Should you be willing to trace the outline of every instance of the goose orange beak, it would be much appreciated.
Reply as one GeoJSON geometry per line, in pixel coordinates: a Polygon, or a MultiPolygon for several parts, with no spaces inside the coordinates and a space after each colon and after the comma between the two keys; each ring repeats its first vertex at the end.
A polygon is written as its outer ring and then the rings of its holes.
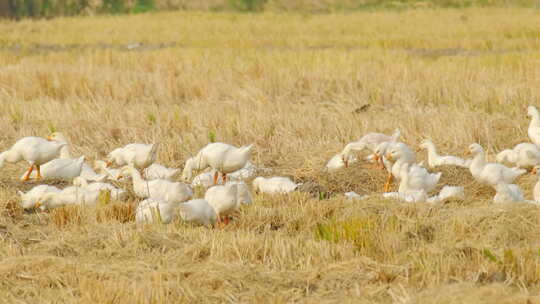
{"type": "Polygon", "coordinates": [[[112,161],[106,161],[106,166],[107,168],[111,166],[112,165],[112,161]]]}
{"type": "Polygon", "coordinates": [[[49,141],[53,141],[52,135],[49,135],[46,139],[49,141]]]}
{"type": "Polygon", "coordinates": [[[36,209],[41,207],[43,204],[41,201],[39,201],[35,203],[34,208],[36,208],[36,209]]]}
{"type": "Polygon", "coordinates": [[[472,154],[471,153],[467,148],[464,153],[467,157],[468,156],[472,154]]]}
{"type": "Polygon", "coordinates": [[[387,154],[386,156],[387,160],[392,161],[393,161],[393,159],[391,155],[392,154],[387,154]]]}

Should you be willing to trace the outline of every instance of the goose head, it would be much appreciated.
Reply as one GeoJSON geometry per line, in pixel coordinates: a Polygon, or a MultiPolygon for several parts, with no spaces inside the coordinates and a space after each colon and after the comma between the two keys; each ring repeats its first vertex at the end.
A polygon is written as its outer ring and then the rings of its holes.
{"type": "Polygon", "coordinates": [[[406,146],[403,144],[396,144],[391,146],[389,150],[387,150],[386,154],[386,158],[391,161],[395,161],[402,158],[403,157],[405,157],[407,152],[406,150],[406,146]]]}
{"type": "Polygon", "coordinates": [[[67,139],[63,133],[59,132],[52,132],[47,138],[47,140],[52,141],[63,142],[67,142],[67,139]]]}
{"type": "Polygon", "coordinates": [[[122,148],[116,148],[107,155],[106,162],[105,161],[106,167],[110,167],[113,163],[118,163],[122,162],[119,160],[122,158],[123,150],[122,148]]]}
{"type": "Polygon", "coordinates": [[[468,155],[472,155],[475,156],[479,154],[484,153],[484,150],[481,145],[477,143],[473,143],[468,147],[468,151],[466,151],[467,156],[468,155]]]}
{"type": "Polygon", "coordinates": [[[47,208],[52,201],[58,194],[59,193],[50,192],[42,195],[38,201],[35,204],[34,208],[37,209],[47,209],[47,208]]]}

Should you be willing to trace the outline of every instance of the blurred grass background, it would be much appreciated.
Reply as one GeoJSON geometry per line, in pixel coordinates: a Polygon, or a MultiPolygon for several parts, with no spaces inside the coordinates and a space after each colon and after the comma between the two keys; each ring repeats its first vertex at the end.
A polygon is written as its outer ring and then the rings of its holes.
{"type": "Polygon", "coordinates": [[[294,1],[284,0],[0,0],[0,17],[17,19],[30,17],[39,18],[50,18],[58,16],[140,13],[162,10],[230,11],[252,12],[271,11],[297,11],[313,13],[321,13],[352,10],[381,9],[440,8],[491,7],[540,7],[540,0],[298,0],[294,1]]]}

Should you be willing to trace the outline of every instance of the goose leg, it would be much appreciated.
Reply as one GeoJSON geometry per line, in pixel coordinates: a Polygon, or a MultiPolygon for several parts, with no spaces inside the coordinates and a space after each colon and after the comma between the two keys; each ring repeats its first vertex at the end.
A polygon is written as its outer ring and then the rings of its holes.
{"type": "Polygon", "coordinates": [[[377,163],[378,165],[378,169],[383,170],[385,169],[384,163],[382,159],[383,158],[379,158],[378,162],[377,163]]]}
{"type": "Polygon", "coordinates": [[[23,181],[28,181],[30,178],[30,176],[33,170],[34,166],[35,165],[31,165],[27,171],[23,178],[23,181]]]}
{"type": "Polygon", "coordinates": [[[226,173],[222,173],[222,176],[223,184],[225,184],[227,180],[227,174],[226,173]]]}
{"type": "Polygon", "coordinates": [[[387,181],[384,187],[384,192],[389,192],[391,183],[393,178],[392,174],[390,172],[387,178],[387,181]]]}
{"type": "Polygon", "coordinates": [[[223,215],[218,215],[218,227],[220,228],[224,228],[228,223],[228,218],[224,217],[221,216],[223,215]]]}
{"type": "Polygon", "coordinates": [[[229,218],[227,215],[225,218],[224,216],[223,222],[225,226],[229,224],[229,218]]]}
{"type": "Polygon", "coordinates": [[[213,181],[213,185],[216,185],[218,181],[219,172],[218,174],[217,170],[214,174],[213,181]]]}
{"type": "Polygon", "coordinates": [[[38,180],[42,179],[42,176],[40,172],[40,165],[36,165],[37,171],[37,178],[38,180]]]}

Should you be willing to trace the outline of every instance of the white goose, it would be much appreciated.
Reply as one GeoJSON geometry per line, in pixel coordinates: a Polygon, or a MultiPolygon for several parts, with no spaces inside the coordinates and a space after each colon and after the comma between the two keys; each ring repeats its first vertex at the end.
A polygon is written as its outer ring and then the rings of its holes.
{"type": "MultiPolygon", "coordinates": [[[[82,169],[84,162],[84,156],[75,159],[67,158],[56,158],[46,163],[41,166],[41,175],[43,179],[59,179],[69,181],[81,175],[82,169]]],[[[34,171],[30,174],[30,178],[36,178],[37,176],[36,171],[34,171]]],[[[26,177],[26,172],[19,178],[24,181],[26,177]]]]}
{"type": "Polygon", "coordinates": [[[66,188],[59,192],[48,192],[43,194],[36,203],[35,207],[43,210],[56,208],[72,204],[83,204],[94,205],[98,200],[100,191],[93,191],[87,190],[83,188],[74,186],[71,186],[66,188]]]}
{"type": "Polygon", "coordinates": [[[255,192],[259,192],[273,194],[285,193],[289,193],[297,189],[300,184],[294,183],[290,178],[286,177],[272,177],[268,178],[262,177],[258,177],[253,180],[252,186],[255,192]]]}
{"type": "Polygon", "coordinates": [[[412,164],[416,162],[416,156],[412,149],[407,145],[403,143],[399,142],[400,143],[394,143],[387,149],[386,156],[387,160],[392,161],[396,161],[392,164],[391,171],[388,176],[384,189],[385,192],[388,192],[393,178],[399,181],[400,179],[401,169],[404,164],[412,164]]]}
{"type": "Polygon", "coordinates": [[[156,198],[149,198],[140,202],[136,209],[135,214],[135,219],[137,223],[153,223],[155,222],[164,224],[168,224],[176,218],[176,211],[178,204],[172,202],[168,202],[164,200],[156,198]]]}
{"type": "Polygon", "coordinates": [[[98,182],[90,183],[84,178],[81,175],[73,180],[73,185],[82,188],[86,190],[93,191],[110,190],[112,198],[119,201],[125,200],[129,194],[125,190],[117,188],[107,183],[98,182]]]}
{"type": "Polygon", "coordinates": [[[431,192],[436,186],[442,174],[441,172],[435,173],[429,173],[426,169],[415,164],[405,163],[401,166],[400,178],[401,178],[398,192],[403,193],[407,193],[411,191],[416,191],[423,190],[427,193],[431,192]]]}
{"type": "Polygon", "coordinates": [[[46,163],[59,156],[61,148],[67,145],[67,143],[62,143],[50,141],[40,137],[24,137],[16,142],[9,150],[0,153],[0,168],[3,168],[4,162],[15,163],[24,160],[28,162],[30,166],[23,178],[23,182],[29,180],[30,176],[35,166],[37,170],[37,179],[42,179],[41,170],[41,165],[46,163]]]}
{"type": "Polygon", "coordinates": [[[504,150],[497,154],[496,158],[497,162],[503,163],[506,162],[513,164],[519,168],[528,169],[540,164],[540,148],[534,144],[530,143],[520,143],[512,149],[508,149],[504,150]]]}
{"type": "Polygon", "coordinates": [[[499,203],[520,202],[527,202],[524,197],[522,191],[518,185],[514,184],[499,183],[495,187],[496,193],[493,199],[493,203],[499,203]]]}
{"type": "MultiPolygon", "coordinates": [[[[82,163],[80,174],[73,176],[69,174],[56,173],[54,168],[60,168],[57,170],[64,171],[68,170],[62,168],[68,167],[71,161],[72,166],[78,167],[74,164],[81,158],[72,158],[70,148],[69,142],[63,133],[59,132],[54,132],[49,135],[47,139],[50,141],[64,142],[69,144],[61,148],[60,154],[60,158],[47,163],[42,166],[42,175],[46,178],[48,173],[45,173],[45,171],[49,171],[55,174],[52,175],[65,175],[65,178],[61,179],[69,180],[80,175],[81,176],[90,181],[103,181],[107,176],[103,174],[97,174],[92,168],[92,167],[85,162],[82,163]],[[57,161],[57,164],[52,163],[57,161]]],[[[56,178],[62,178],[60,177],[53,177],[56,178]]]]}
{"type": "Polygon", "coordinates": [[[204,199],[194,199],[179,205],[179,212],[182,219],[187,222],[190,222],[206,226],[212,226],[216,224],[217,218],[217,214],[214,208],[204,199]]]}
{"type": "Polygon", "coordinates": [[[240,204],[238,197],[238,184],[227,184],[225,185],[217,185],[210,188],[206,191],[204,198],[214,209],[217,215],[217,219],[218,223],[228,224],[229,220],[227,216],[228,215],[235,212],[239,208],[240,204]]]}
{"type": "Polygon", "coordinates": [[[360,139],[358,141],[347,144],[340,154],[345,167],[348,167],[349,162],[348,162],[350,155],[352,151],[361,151],[367,149],[374,152],[378,145],[384,142],[396,142],[400,135],[400,130],[396,129],[394,133],[390,136],[380,133],[369,133],[364,136],[360,139]]]}
{"type": "Polygon", "coordinates": [[[112,164],[116,164],[117,166],[121,166],[130,165],[140,170],[144,169],[148,167],[155,162],[157,156],[157,152],[158,144],[152,144],[132,143],[120,148],[115,149],[108,154],[106,163],[108,168],[112,164]]]}
{"type": "Polygon", "coordinates": [[[444,186],[438,194],[429,198],[425,190],[419,190],[409,191],[405,193],[399,192],[393,192],[383,193],[383,197],[388,198],[394,198],[403,201],[411,203],[418,203],[425,202],[434,204],[443,202],[447,199],[452,198],[464,198],[464,188],[460,186],[444,186]]]}
{"type": "Polygon", "coordinates": [[[428,152],[428,165],[431,167],[446,165],[452,165],[467,168],[471,161],[466,160],[455,156],[445,155],[447,156],[442,156],[437,153],[436,147],[432,141],[428,140],[424,140],[419,147],[422,149],[426,149],[428,152]]]}
{"type": "Polygon", "coordinates": [[[462,198],[462,200],[465,196],[464,189],[464,187],[460,186],[444,186],[438,194],[432,197],[428,198],[427,202],[432,203],[439,203],[444,201],[449,198],[462,198]]]}
{"type": "Polygon", "coordinates": [[[244,146],[239,148],[223,143],[211,143],[199,151],[197,155],[187,160],[183,171],[182,178],[186,181],[191,179],[193,171],[200,170],[210,167],[215,170],[213,184],[217,184],[217,183],[220,172],[225,183],[227,180],[227,174],[234,172],[244,167],[249,160],[253,145],[244,146]]]}
{"type": "Polygon", "coordinates": [[[144,169],[144,175],[147,180],[160,179],[172,180],[175,175],[180,172],[180,169],[174,168],[168,168],[162,165],[156,163],[152,163],[148,168],[144,169]]]}
{"type": "Polygon", "coordinates": [[[474,156],[469,168],[470,171],[473,177],[480,182],[491,186],[494,188],[500,183],[504,183],[509,184],[513,183],[515,179],[526,172],[526,170],[515,168],[509,168],[503,165],[496,163],[489,163],[486,161],[484,149],[479,144],[474,143],[469,146],[469,152],[474,156]]]}
{"type": "Polygon", "coordinates": [[[536,146],[540,147],[540,114],[537,108],[533,106],[529,106],[527,110],[527,116],[531,118],[531,120],[528,129],[528,135],[531,140],[536,146]]]}
{"type": "Polygon", "coordinates": [[[39,200],[43,194],[50,192],[60,192],[61,190],[56,187],[47,185],[39,185],[34,187],[26,193],[19,191],[18,192],[21,198],[21,205],[23,209],[29,209],[34,208],[39,200]]]}
{"type": "Polygon", "coordinates": [[[132,178],[134,192],[138,197],[145,198],[154,198],[176,203],[180,203],[189,200],[193,195],[191,187],[183,183],[170,181],[161,179],[157,179],[149,181],[144,180],[138,170],[131,166],[126,166],[121,169],[120,176],[121,179],[124,175],[132,178]]]}
{"type": "Polygon", "coordinates": [[[349,166],[350,164],[354,163],[358,160],[355,156],[351,154],[344,157],[347,157],[346,161],[343,160],[343,157],[341,153],[335,155],[329,160],[325,166],[326,173],[327,172],[334,172],[349,166]]]}

